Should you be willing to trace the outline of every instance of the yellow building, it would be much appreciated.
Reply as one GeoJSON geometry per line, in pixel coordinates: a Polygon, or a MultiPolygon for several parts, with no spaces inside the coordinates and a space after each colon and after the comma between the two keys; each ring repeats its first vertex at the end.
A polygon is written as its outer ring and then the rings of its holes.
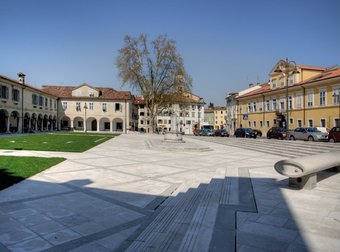
{"type": "Polygon", "coordinates": [[[213,108],[214,114],[214,129],[216,130],[221,129],[225,129],[226,127],[226,122],[227,116],[226,112],[226,107],[215,107],[213,108]]]}
{"type": "Polygon", "coordinates": [[[298,65],[293,62],[280,60],[274,67],[269,75],[269,82],[261,85],[258,89],[240,96],[237,98],[238,108],[238,116],[237,127],[248,127],[261,130],[264,134],[272,127],[285,127],[289,129],[294,129],[297,127],[323,127],[330,128],[340,123],[340,67],[334,67],[326,68],[298,65]]]}

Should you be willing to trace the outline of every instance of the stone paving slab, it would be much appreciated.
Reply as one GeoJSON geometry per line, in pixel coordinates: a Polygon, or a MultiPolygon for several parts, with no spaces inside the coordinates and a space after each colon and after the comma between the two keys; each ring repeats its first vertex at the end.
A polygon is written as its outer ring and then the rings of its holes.
{"type": "Polygon", "coordinates": [[[273,163],[285,158],[336,149],[340,146],[323,143],[314,143],[251,139],[189,137],[184,135],[185,143],[178,147],[174,144],[165,145],[162,135],[129,134],[119,136],[83,153],[73,153],[0,150],[0,155],[59,157],[65,157],[67,160],[45,171],[0,192],[0,251],[272,251],[340,251],[340,173],[326,171],[318,173],[318,186],[312,190],[298,190],[287,187],[287,179],[274,170],[273,163]]]}

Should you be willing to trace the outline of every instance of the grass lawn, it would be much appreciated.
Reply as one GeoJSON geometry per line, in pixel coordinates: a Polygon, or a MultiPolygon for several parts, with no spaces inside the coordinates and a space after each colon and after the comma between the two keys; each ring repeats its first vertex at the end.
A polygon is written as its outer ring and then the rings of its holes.
{"type": "Polygon", "coordinates": [[[37,134],[26,135],[20,136],[0,137],[0,149],[23,150],[53,151],[72,152],[83,152],[118,135],[110,134],[100,134],[80,133],[64,132],[66,133],[61,132],[59,133],[37,134]]]}
{"type": "Polygon", "coordinates": [[[65,160],[64,158],[52,158],[30,157],[22,157],[4,156],[0,156],[0,190],[1,190],[21,181],[48,168],[57,164],[65,160]]]}

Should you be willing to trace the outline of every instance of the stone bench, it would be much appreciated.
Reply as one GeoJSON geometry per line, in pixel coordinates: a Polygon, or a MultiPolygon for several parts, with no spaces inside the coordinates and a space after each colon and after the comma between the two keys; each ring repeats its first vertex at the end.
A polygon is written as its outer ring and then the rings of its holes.
{"type": "Polygon", "coordinates": [[[299,157],[291,159],[286,160],[282,160],[278,162],[274,165],[275,170],[279,173],[285,176],[289,177],[289,186],[297,188],[311,189],[316,187],[317,179],[316,173],[327,169],[334,168],[339,172],[340,170],[340,151],[332,151],[334,152],[323,153],[309,156],[299,157]]]}

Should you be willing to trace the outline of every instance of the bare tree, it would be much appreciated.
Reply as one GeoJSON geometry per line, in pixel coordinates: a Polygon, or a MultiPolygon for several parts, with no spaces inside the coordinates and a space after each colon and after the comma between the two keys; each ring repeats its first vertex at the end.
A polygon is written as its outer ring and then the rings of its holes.
{"type": "Polygon", "coordinates": [[[124,39],[124,47],[120,49],[116,60],[116,64],[119,70],[119,77],[122,79],[123,85],[128,84],[134,89],[137,89],[143,97],[150,115],[153,133],[155,130],[155,120],[159,110],[165,107],[167,103],[171,102],[171,97],[177,95],[182,92],[190,92],[192,80],[185,70],[183,60],[177,51],[175,41],[167,39],[167,36],[159,36],[154,40],[149,43],[146,35],[143,34],[136,38],[127,35],[124,39]]]}

